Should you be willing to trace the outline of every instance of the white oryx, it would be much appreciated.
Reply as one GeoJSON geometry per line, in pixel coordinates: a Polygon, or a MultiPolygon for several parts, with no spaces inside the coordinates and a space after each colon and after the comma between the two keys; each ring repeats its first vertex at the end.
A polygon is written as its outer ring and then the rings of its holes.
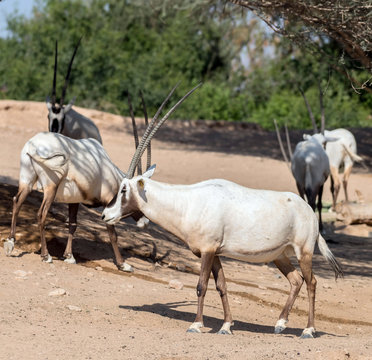
{"type": "MultiPolygon", "coordinates": [[[[58,62],[58,43],[56,40],[55,49],[55,57],[53,81],[52,94],[51,99],[47,98],[48,118],[48,128],[50,132],[58,133],[74,139],[84,139],[91,138],[95,139],[102,144],[101,136],[97,127],[93,121],[72,109],[74,99],[72,99],[68,105],[64,106],[64,101],[69,81],[73,62],[81,40],[80,39],[75,48],[69,64],[59,104],[56,103],[56,86],[58,62]]],[[[64,254],[65,262],[72,263],[76,263],[72,253],[72,247],[71,247],[73,236],[76,230],[77,218],[79,207],[79,203],[69,203],[69,234],[68,245],[64,254]]]]}
{"type": "MultiPolygon", "coordinates": [[[[76,204],[81,203],[91,206],[107,206],[116,194],[123,179],[128,176],[113,163],[100,143],[94,139],[85,139],[77,140],[69,138],[57,133],[45,132],[36,135],[27,142],[21,152],[21,163],[18,194],[13,198],[12,222],[10,234],[4,243],[5,254],[10,255],[14,247],[16,230],[16,221],[21,206],[36,182],[44,192],[43,200],[38,213],[38,222],[41,235],[41,256],[44,262],[51,262],[52,259],[48,252],[44,228],[47,214],[53,201],[76,204]]],[[[152,138],[160,127],[176,109],[197,87],[191,90],[172,107],[162,119],[157,122],[160,113],[174,91],[175,87],[160,107],[146,130],[141,142],[137,148],[133,158],[136,162],[136,166],[131,165],[129,173],[133,172],[138,164],[143,153],[148,146],[152,138]]],[[[124,271],[132,271],[132,267],[124,262],[118,248],[116,231],[113,225],[106,224],[118,268],[124,271]]],[[[72,254],[72,236],[70,228],[70,234],[64,255],[72,254]]],[[[74,232],[78,224],[74,223],[74,232]]]]}
{"type": "Polygon", "coordinates": [[[72,109],[74,99],[71,100],[68,105],[64,105],[64,101],[74,58],[80,44],[81,38],[75,48],[71,59],[69,65],[59,104],[56,103],[56,88],[57,68],[58,46],[57,40],[55,46],[55,58],[53,82],[52,95],[51,99],[47,98],[48,117],[49,125],[48,127],[50,132],[54,132],[59,133],[74,139],[91,138],[95,139],[102,144],[102,140],[98,129],[93,121],[72,109]]]}
{"type": "Polygon", "coordinates": [[[212,271],[216,283],[216,287],[221,297],[224,313],[224,322],[219,334],[231,334],[232,317],[228,303],[225,279],[219,255],[251,262],[273,262],[287,278],[291,287],[288,299],[275,326],[275,333],[281,333],[287,325],[289,313],[305,278],[309,300],[309,312],[307,325],[301,337],[313,337],[315,333],[314,322],[314,311],[316,280],[312,271],[312,259],[315,243],[318,243],[320,251],[333,268],[336,277],[342,274],[341,268],[318,231],[318,221],[310,206],[297,195],[292,193],[250,189],[226,180],[209,180],[191,185],[173,185],[154,181],[150,179],[154,171],[154,165],[141,176],[124,178],[115,198],[103,211],[102,219],[112,225],[121,219],[136,211],[141,211],[147,218],[183,240],[194,254],[201,258],[201,271],[197,287],[198,307],[196,318],[189,328],[188,332],[199,332],[203,324],[203,306],[209,278],[212,271]],[[294,268],[288,256],[293,254],[297,257],[303,276],[294,268]]]}
{"type": "Polygon", "coordinates": [[[327,137],[337,138],[338,140],[334,142],[330,142],[326,144],[326,152],[328,156],[330,165],[331,186],[332,200],[332,209],[335,210],[338,195],[340,188],[339,168],[343,167],[343,185],[346,203],[348,201],[347,184],[350,176],[354,161],[359,162],[364,161],[361,157],[357,155],[357,147],[355,139],[351,132],[342,128],[341,128],[330,131],[325,130],[324,134],[327,137]]]}

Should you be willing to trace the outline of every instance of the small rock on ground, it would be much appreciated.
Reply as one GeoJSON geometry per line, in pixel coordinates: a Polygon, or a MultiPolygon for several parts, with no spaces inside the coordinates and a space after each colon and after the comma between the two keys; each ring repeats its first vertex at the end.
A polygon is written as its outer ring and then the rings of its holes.
{"type": "Polygon", "coordinates": [[[53,297],[66,295],[66,290],[62,289],[63,288],[60,288],[56,289],[50,292],[49,293],[48,295],[53,297]]]}
{"type": "Polygon", "coordinates": [[[171,279],[169,283],[169,287],[174,289],[181,290],[183,287],[183,283],[180,281],[176,279],[171,279]]]}

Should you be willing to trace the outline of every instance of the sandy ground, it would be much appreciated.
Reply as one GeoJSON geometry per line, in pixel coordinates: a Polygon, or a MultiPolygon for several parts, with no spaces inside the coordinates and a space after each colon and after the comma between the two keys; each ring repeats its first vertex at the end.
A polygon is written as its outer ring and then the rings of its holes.
{"type": "MultiPolygon", "coordinates": [[[[233,336],[215,335],[222,323],[223,315],[221,302],[211,280],[206,298],[203,334],[187,334],[186,330],[194,318],[196,310],[195,287],[198,279],[199,261],[180,241],[154,224],[142,232],[132,224],[123,222],[118,229],[122,253],[135,269],[133,274],[120,273],[116,269],[104,224],[98,220],[99,211],[83,208],[79,214],[79,226],[73,248],[79,265],[67,265],[61,259],[67,236],[66,222],[67,206],[62,204],[53,204],[48,221],[48,248],[54,259],[54,264],[43,264],[36,252],[39,248],[39,236],[36,224],[36,213],[42,198],[40,193],[32,192],[22,209],[17,230],[18,244],[12,257],[6,257],[0,247],[0,307],[0,359],[7,359],[224,359],[285,359],[289,358],[314,359],[372,359],[372,228],[365,225],[346,226],[338,222],[327,222],[326,229],[328,244],[343,266],[346,278],[335,282],[331,271],[316,249],[314,259],[314,270],[318,280],[316,311],[317,339],[302,341],[299,337],[307,321],[307,294],[304,286],[292,310],[288,328],[280,335],[273,335],[273,328],[288,294],[288,282],[272,264],[257,265],[222,259],[228,283],[230,303],[234,319],[233,336]],[[174,279],[181,281],[184,287],[180,291],[169,287],[169,282],[174,279]],[[52,291],[64,289],[64,295],[51,296],[52,291]]],[[[173,122],[161,129],[153,145],[153,162],[158,163],[154,179],[174,183],[191,183],[210,178],[225,178],[250,187],[268,189],[296,191],[294,182],[280,155],[274,134],[251,127],[219,126],[196,126],[192,123],[173,122]]],[[[11,199],[17,190],[20,149],[30,137],[47,128],[46,107],[43,103],[0,101],[0,234],[2,239],[8,235],[11,216],[11,199]]],[[[92,110],[80,109],[83,113],[91,117],[100,128],[104,145],[114,162],[123,169],[127,168],[134,147],[128,119],[92,110]]],[[[350,180],[349,189],[352,200],[358,200],[355,191],[359,190],[366,201],[372,201],[372,172],[356,166],[350,180]]],[[[355,130],[360,154],[372,169],[372,129],[355,130]]],[[[325,203],[331,200],[327,182],[324,197],[325,203]]],[[[301,132],[292,132],[293,143],[300,139],[301,132]]]]}

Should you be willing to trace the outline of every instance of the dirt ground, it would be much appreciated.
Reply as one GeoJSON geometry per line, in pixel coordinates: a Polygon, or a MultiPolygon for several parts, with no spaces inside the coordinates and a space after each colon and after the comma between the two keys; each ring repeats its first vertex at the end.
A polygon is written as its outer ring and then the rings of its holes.
{"type": "MultiPolygon", "coordinates": [[[[61,259],[67,236],[67,205],[55,203],[50,212],[47,229],[48,247],[54,259],[53,265],[42,263],[38,254],[39,242],[36,214],[43,194],[33,191],[21,210],[17,231],[17,245],[12,257],[6,257],[1,244],[0,251],[0,359],[211,359],[285,359],[290,358],[313,359],[372,359],[372,228],[365,225],[346,226],[334,221],[334,214],[326,214],[326,238],[331,249],[343,266],[345,278],[335,282],[332,271],[316,249],[313,265],[317,280],[316,321],[317,337],[311,341],[298,338],[307,322],[307,293],[304,285],[292,311],[288,328],[280,335],[273,334],[274,326],[288,294],[288,282],[272,264],[251,264],[222,258],[228,284],[230,305],[234,317],[233,336],[216,335],[223,321],[222,305],[211,279],[205,302],[203,335],[185,333],[196,313],[196,288],[200,261],[177,239],[154,224],[142,231],[129,222],[122,222],[118,228],[122,253],[135,270],[134,274],[120,273],[112,262],[113,255],[104,224],[99,219],[100,211],[81,207],[73,250],[79,265],[67,265],[61,259]],[[171,289],[169,282],[175,279],[183,283],[183,289],[171,289]]],[[[253,188],[296,191],[293,179],[281,157],[274,134],[251,126],[210,124],[204,126],[189,122],[170,122],[161,129],[153,143],[153,162],[158,165],[153,179],[174,183],[191,183],[210,178],[225,178],[253,188]]],[[[36,133],[47,129],[46,104],[30,102],[0,101],[0,237],[7,238],[10,226],[12,199],[17,190],[20,152],[25,142],[36,133]]],[[[100,129],[105,147],[114,162],[126,171],[134,147],[128,119],[93,110],[79,109],[94,120],[100,129]]],[[[352,200],[358,200],[356,190],[360,191],[365,201],[372,201],[372,172],[356,165],[350,178],[349,191],[352,200]]],[[[372,128],[352,130],[357,138],[359,155],[365,158],[367,166],[372,170],[372,128]]],[[[324,197],[325,203],[330,203],[329,185],[327,182],[324,197]]],[[[300,139],[301,131],[290,133],[294,143],[300,139]]]]}

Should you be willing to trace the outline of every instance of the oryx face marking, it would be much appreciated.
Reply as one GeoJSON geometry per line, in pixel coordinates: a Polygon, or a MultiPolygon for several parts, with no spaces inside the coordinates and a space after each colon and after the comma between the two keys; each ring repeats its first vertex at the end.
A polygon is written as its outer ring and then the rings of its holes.
{"type": "Polygon", "coordinates": [[[50,132],[61,133],[62,133],[64,127],[65,119],[65,112],[63,106],[62,108],[58,107],[52,106],[52,104],[48,103],[48,112],[49,130],[50,132]]]}
{"type": "Polygon", "coordinates": [[[122,218],[126,217],[130,215],[137,210],[138,206],[133,196],[131,196],[131,188],[129,182],[131,181],[128,179],[124,179],[121,184],[118,192],[104,210],[102,217],[108,224],[114,224],[118,222],[122,218]]]}

